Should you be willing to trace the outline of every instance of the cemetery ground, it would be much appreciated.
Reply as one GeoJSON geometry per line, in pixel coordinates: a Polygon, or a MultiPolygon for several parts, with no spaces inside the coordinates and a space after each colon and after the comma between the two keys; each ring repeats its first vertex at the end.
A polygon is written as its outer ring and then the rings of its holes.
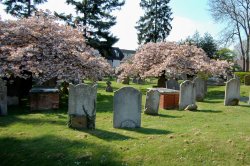
{"type": "MultiPolygon", "coordinates": [[[[198,107],[198,111],[193,112],[189,111],[167,110],[159,109],[159,116],[154,116],[142,114],[142,127],[135,129],[117,129],[113,128],[113,93],[105,92],[106,82],[101,80],[98,84],[96,130],[75,130],[67,127],[68,116],[67,113],[67,97],[64,96],[61,101],[59,110],[52,110],[36,112],[30,112],[27,104],[20,107],[8,107],[9,116],[0,117],[0,165],[99,165],[208,165],[250,165],[250,108],[247,102],[250,90],[250,86],[241,85],[241,99],[240,106],[224,106],[224,86],[209,86],[207,95],[203,102],[197,102],[198,107]]],[[[130,85],[143,92],[142,105],[144,109],[146,89],[156,84],[136,85],[132,83],[130,85]]],[[[125,85],[112,81],[112,87],[116,90],[125,85]]]]}

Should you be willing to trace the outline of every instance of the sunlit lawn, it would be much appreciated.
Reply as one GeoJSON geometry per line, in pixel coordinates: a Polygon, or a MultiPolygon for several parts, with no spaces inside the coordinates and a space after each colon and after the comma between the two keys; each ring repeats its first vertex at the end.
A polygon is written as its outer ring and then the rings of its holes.
{"type": "MultiPolygon", "coordinates": [[[[112,124],[113,112],[113,93],[109,93],[105,92],[105,80],[99,83],[97,103],[97,110],[96,129],[79,131],[67,128],[67,99],[61,100],[61,109],[56,111],[52,110],[36,113],[29,113],[29,108],[25,106],[21,107],[9,107],[9,115],[5,117],[0,117],[0,165],[63,165],[172,165],[250,165],[250,106],[245,102],[240,102],[240,106],[230,107],[223,106],[224,90],[225,87],[209,87],[209,91],[204,102],[197,103],[199,110],[195,112],[171,110],[159,110],[159,116],[151,116],[142,114],[142,127],[138,129],[114,129],[112,124]]],[[[154,84],[140,85],[130,84],[143,92],[143,107],[145,103],[145,98],[146,88],[150,87],[154,84]]],[[[250,91],[250,87],[242,85],[241,88],[242,101],[247,98],[250,91]]],[[[116,90],[124,85],[112,82],[112,85],[116,90]]]]}

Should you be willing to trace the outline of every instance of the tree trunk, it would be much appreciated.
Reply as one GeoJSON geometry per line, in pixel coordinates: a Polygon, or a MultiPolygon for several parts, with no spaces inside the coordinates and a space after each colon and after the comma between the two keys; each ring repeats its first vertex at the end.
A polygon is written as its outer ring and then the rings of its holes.
{"type": "Polygon", "coordinates": [[[246,60],[246,70],[244,71],[248,72],[249,70],[249,55],[247,53],[246,60]]]}
{"type": "Polygon", "coordinates": [[[245,62],[246,62],[245,57],[246,56],[242,56],[243,68],[243,69],[241,70],[246,71],[245,62]]]}
{"type": "Polygon", "coordinates": [[[166,88],[166,84],[165,71],[159,78],[157,83],[157,87],[166,88]]]}

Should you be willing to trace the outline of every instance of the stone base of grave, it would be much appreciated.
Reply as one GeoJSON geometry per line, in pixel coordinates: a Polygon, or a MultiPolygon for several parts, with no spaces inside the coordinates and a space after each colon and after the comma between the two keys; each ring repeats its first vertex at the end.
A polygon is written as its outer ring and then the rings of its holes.
{"type": "Polygon", "coordinates": [[[85,116],[69,115],[69,118],[68,125],[70,128],[83,129],[87,129],[87,117],[85,116]]]}
{"type": "Polygon", "coordinates": [[[229,101],[228,100],[227,106],[235,106],[239,105],[239,99],[233,99],[229,101]]]}
{"type": "Polygon", "coordinates": [[[30,109],[31,111],[36,110],[41,110],[54,109],[58,109],[59,107],[59,90],[55,88],[32,88],[30,92],[30,109]]]}
{"type": "Polygon", "coordinates": [[[163,109],[171,109],[178,108],[179,106],[179,94],[175,93],[176,94],[161,94],[160,99],[159,107],[163,109]]]}

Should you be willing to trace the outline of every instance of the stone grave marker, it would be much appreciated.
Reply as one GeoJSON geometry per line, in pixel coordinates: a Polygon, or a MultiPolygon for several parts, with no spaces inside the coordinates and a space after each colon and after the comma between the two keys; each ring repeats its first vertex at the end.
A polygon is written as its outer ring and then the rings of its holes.
{"type": "Polygon", "coordinates": [[[136,89],[132,87],[124,87],[114,92],[114,102],[113,109],[114,107],[113,122],[113,127],[116,128],[139,128],[141,125],[141,107],[142,97],[141,92],[136,89]]]}
{"type": "Polygon", "coordinates": [[[107,83],[106,92],[113,92],[113,88],[111,87],[111,83],[112,82],[108,81],[107,80],[106,85],[107,83]]]}
{"type": "Polygon", "coordinates": [[[250,91],[249,94],[249,99],[248,103],[250,106],[250,91]]]}
{"type": "Polygon", "coordinates": [[[196,77],[193,82],[194,82],[196,95],[196,101],[203,101],[205,97],[206,89],[206,84],[205,80],[201,79],[200,77],[196,77]]]}
{"type": "Polygon", "coordinates": [[[0,78],[0,115],[6,115],[8,114],[7,109],[7,87],[5,81],[0,78]]]}
{"type": "Polygon", "coordinates": [[[160,96],[160,92],[157,90],[151,90],[147,92],[146,95],[146,100],[144,113],[147,114],[153,115],[157,115],[158,113],[159,106],[160,96]]]}
{"type": "Polygon", "coordinates": [[[166,88],[170,89],[179,90],[180,90],[180,86],[176,80],[171,78],[171,80],[170,78],[167,82],[166,80],[166,88]]]}
{"type": "Polygon", "coordinates": [[[239,105],[240,95],[240,80],[236,78],[234,78],[230,80],[226,83],[225,97],[224,100],[224,105],[227,106],[232,106],[239,105]]]}
{"type": "Polygon", "coordinates": [[[195,87],[194,83],[192,81],[188,80],[187,80],[183,82],[180,86],[179,104],[179,109],[182,110],[186,109],[187,108],[191,108],[195,109],[195,105],[197,110],[195,95],[196,97],[195,87]]]}
{"type": "Polygon", "coordinates": [[[81,84],[76,85],[70,84],[69,85],[69,94],[68,105],[69,123],[69,127],[82,129],[84,128],[93,129],[95,128],[96,108],[97,89],[97,85],[89,86],[91,85],[81,84]]]}
{"type": "Polygon", "coordinates": [[[245,75],[244,78],[244,82],[246,86],[249,86],[250,84],[250,75],[245,75]]]}

